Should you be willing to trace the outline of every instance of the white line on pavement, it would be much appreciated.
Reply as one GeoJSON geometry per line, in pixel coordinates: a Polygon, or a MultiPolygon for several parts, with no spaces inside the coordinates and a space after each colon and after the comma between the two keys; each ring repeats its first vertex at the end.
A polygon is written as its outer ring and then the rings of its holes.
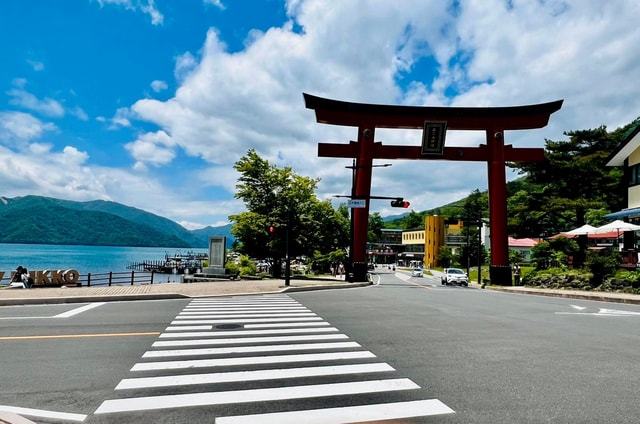
{"type": "Polygon", "coordinates": [[[8,405],[0,405],[0,411],[9,412],[20,415],[32,417],[60,420],[83,422],[86,419],[87,415],[70,413],[59,412],[47,410],[27,408],[7,406],[8,405]]]}
{"type": "Polygon", "coordinates": [[[235,403],[243,403],[265,401],[298,399],[353,394],[372,393],[418,389],[418,385],[408,379],[390,379],[355,382],[286,387],[263,389],[244,390],[220,392],[210,392],[187,394],[141,397],[125,399],[107,400],[96,410],[95,414],[131,411],[138,411],[195,406],[216,405],[235,403]]]}
{"type": "Polygon", "coordinates": [[[187,356],[206,355],[218,355],[236,353],[247,353],[266,352],[312,350],[338,349],[362,347],[357,342],[330,342],[328,343],[310,343],[296,344],[274,345],[248,346],[242,346],[218,348],[204,348],[184,349],[168,350],[148,351],[143,354],[142,358],[157,357],[187,356]]]}
{"type": "Polygon", "coordinates": [[[257,318],[280,317],[293,317],[316,316],[316,314],[312,312],[292,312],[290,313],[253,313],[231,314],[204,314],[190,315],[178,314],[175,319],[177,320],[186,319],[213,319],[236,318],[257,318]]]}
{"type": "Polygon", "coordinates": [[[270,318],[248,319],[250,318],[242,319],[219,319],[197,320],[175,320],[171,322],[171,325],[188,324],[188,325],[209,324],[236,323],[258,323],[279,322],[312,321],[320,321],[323,319],[319,317],[301,317],[297,318],[270,318]]]}
{"type": "Polygon", "coordinates": [[[386,420],[429,416],[456,413],[453,410],[437,399],[422,400],[381,404],[375,404],[334,408],[308,410],[225,417],[215,419],[215,424],[253,424],[258,422],[262,424],[337,424],[386,420]]]}
{"type": "Polygon", "coordinates": [[[199,332],[186,332],[178,333],[180,332],[164,333],[160,334],[159,338],[182,338],[205,337],[215,337],[238,336],[257,335],[280,334],[312,333],[336,332],[339,330],[334,327],[323,327],[319,328],[307,328],[285,329],[274,329],[252,330],[247,330],[231,331],[225,330],[221,331],[199,332]]]}
{"type": "Polygon", "coordinates": [[[262,370],[214,373],[134,378],[124,379],[116,386],[115,390],[150,388],[189,385],[212,384],[269,380],[323,376],[331,376],[396,371],[393,367],[385,363],[367,363],[365,364],[341,365],[262,370]]]}
{"type": "Polygon", "coordinates": [[[104,305],[106,302],[95,302],[97,303],[92,303],[81,307],[75,308],[71,310],[54,316],[54,318],[66,318],[77,315],[81,313],[100,306],[104,305]]]}
{"type": "Polygon", "coordinates": [[[256,337],[221,339],[184,340],[162,341],[153,342],[153,347],[197,346],[214,345],[246,344],[278,342],[304,341],[323,340],[349,339],[347,335],[341,334],[328,334],[324,335],[310,335],[288,336],[260,337],[256,337]]]}
{"type": "Polygon", "coordinates": [[[176,361],[148,362],[135,364],[130,371],[140,371],[161,370],[227,366],[246,365],[301,362],[313,362],[331,360],[360,359],[367,358],[372,358],[376,356],[368,351],[357,351],[353,352],[340,352],[330,353],[308,354],[283,355],[229,358],[176,361]]]}
{"type": "Polygon", "coordinates": [[[326,326],[331,325],[327,322],[324,321],[320,322],[294,322],[258,324],[247,324],[242,326],[247,329],[258,328],[275,328],[298,327],[321,326],[326,326]]]}

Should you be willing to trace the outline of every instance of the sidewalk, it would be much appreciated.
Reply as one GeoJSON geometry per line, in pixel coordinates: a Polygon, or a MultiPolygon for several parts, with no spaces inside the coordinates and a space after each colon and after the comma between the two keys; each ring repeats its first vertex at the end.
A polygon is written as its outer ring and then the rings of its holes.
{"type": "MultiPolygon", "coordinates": [[[[0,306],[32,304],[73,303],[108,301],[169,299],[273,293],[328,289],[353,288],[367,286],[371,283],[351,283],[330,278],[325,278],[300,280],[292,279],[289,287],[285,286],[284,280],[273,279],[265,280],[230,280],[190,283],[161,283],[157,284],[89,287],[55,288],[34,288],[30,289],[12,288],[0,288],[0,306]]],[[[485,286],[485,290],[534,295],[558,297],[640,305],[640,296],[632,294],[565,290],[542,289],[519,286],[485,286]]],[[[475,282],[471,282],[470,287],[482,288],[475,282]]]]}
{"type": "Polygon", "coordinates": [[[15,288],[6,288],[0,289],[0,306],[12,305],[35,304],[68,303],[135,300],[172,299],[215,296],[225,296],[249,294],[280,293],[284,292],[363,287],[371,283],[351,283],[331,278],[322,279],[290,280],[290,286],[286,286],[284,280],[277,279],[261,280],[229,280],[189,283],[165,283],[138,285],[104,286],[57,288],[33,288],[29,289],[15,288]]]}

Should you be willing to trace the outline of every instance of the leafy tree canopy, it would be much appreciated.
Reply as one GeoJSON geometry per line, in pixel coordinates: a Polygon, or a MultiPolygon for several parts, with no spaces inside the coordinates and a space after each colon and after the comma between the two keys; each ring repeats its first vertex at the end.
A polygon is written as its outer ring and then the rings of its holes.
{"type": "Polygon", "coordinates": [[[319,180],[295,174],[290,167],[278,168],[259,156],[254,150],[250,149],[245,156],[235,163],[234,167],[240,174],[236,188],[235,197],[242,200],[246,205],[247,211],[229,217],[234,223],[231,233],[238,238],[240,251],[253,258],[274,258],[277,262],[284,256],[288,245],[290,257],[303,256],[311,256],[317,251],[328,253],[334,250],[343,249],[348,245],[349,235],[349,222],[345,208],[334,209],[329,201],[320,201],[316,196],[314,191],[319,180]]]}

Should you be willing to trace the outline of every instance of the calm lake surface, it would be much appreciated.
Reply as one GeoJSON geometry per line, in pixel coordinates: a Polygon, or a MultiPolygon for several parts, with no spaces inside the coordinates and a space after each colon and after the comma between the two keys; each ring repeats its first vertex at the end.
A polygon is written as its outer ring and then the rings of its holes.
{"type": "MultiPolygon", "coordinates": [[[[0,244],[0,271],[5,271],[5,278],[9,277],[10,273],[19,266],[25,267],[29,270],[57,270],[76,269],[80,275],[131,271],[126,267],[131,263],[147,261],[163,261],[166,255],[171,256],[190,253],[208,253],[208,249],[190,249],[138,247],[92,246],[70,245],[11,244],[0,244]]],[[[179,276],[175,275],[159,274],[157,280],[170,281],[180,281],[179,276]]]]}

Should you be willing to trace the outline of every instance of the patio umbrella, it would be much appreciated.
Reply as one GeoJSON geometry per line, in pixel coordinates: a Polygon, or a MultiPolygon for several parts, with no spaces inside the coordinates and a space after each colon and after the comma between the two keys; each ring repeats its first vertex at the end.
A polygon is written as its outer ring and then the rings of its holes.
{"type": "Polygon", "coordinates": [[[619,234],[620,232],[635,231],[640,231],[640,225],[637,225],[622,221],[623,220],[617,220],[602,226],[595,228],[590,234],[600,234],[615,231],[619,234]]]}
{"type": "Polygon", "coordinates": [[[595,229],[596,228],[588,224],[585,224],[580,227],[564,233],[562,234],[575,236],[578,235],[584,235],[592,233],[595,229]]]}

